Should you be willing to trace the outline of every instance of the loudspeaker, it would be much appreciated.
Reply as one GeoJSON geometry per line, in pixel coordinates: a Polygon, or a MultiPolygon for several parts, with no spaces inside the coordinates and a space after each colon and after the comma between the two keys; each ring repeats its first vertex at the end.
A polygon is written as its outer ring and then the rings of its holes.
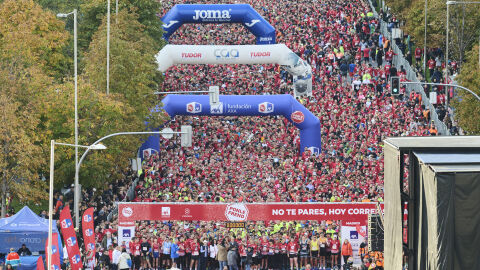
{"type": "Polygon", "coordinates": [[[384,250],[384,230],[380,216],[377,214],[370,214],[368,218],[368,241],[369,251],[376,251],[383,252],[384,250]]]}

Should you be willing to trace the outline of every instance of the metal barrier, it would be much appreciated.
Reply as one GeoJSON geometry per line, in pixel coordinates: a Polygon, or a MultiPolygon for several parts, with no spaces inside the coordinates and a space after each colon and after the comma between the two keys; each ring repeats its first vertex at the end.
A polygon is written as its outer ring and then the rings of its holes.
{"type": "MultiPolygon", "coordinates": [[[[126,196],[122,201],[123,202],[132,201],[135,197],[135,188],[137,185],[139,180],[138,176],[132,183],[129,188],[126,196]]],[[[107,221],[109,221],[109,223],[118,212],[118,206],[116,203],[115,206],[110,212],[107,217],[107,221]]]]}
{"type": "MultiPolygon", "coordinates": [[[[406,77],[408,81],[415,82],[420,82],[417,77],[415,72],[412,68],[409,62],[404,57],[402,52],[396,44],[392,38],[392,34],[388,31],[387,27],[387,23],[380,18],[373,5],[372,0],[368,0],[373,13],[375,17],[379,19],[380,25],[380,30],[381,34],[391,41],[391,46],[394,53],[397,54],[393,59],[393,64],[398,68],[402,65],[406,71],[406,77]]],[[[431,118],[435,123],[435,125],[440,135],[450,135],[450,133],[444,122],[439,120],[438,115],[434,106],[430,101],[423,88],[419,83],[414,85],[407,85],[406,90],[406,94],[410,94],[412,90],[422,95],[422,101],[426,108],[430,108],[430,114],[431,118]]]]}

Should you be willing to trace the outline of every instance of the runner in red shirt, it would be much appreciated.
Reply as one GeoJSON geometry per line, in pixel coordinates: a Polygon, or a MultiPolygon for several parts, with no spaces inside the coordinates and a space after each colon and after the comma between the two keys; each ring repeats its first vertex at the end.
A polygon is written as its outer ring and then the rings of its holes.
{"type": "Polygon", "coordinates": [[[192,252],[191,260],[190,269],[196,269],[198,265],[199,255],[200,247],[199,240],[197,239],[193,239],[193,240],[190,244],[190,245],[192,252]]]}
{"type": "Polygon", "coordinates": [[[261,268],[263,269],[267,269],[268,265],[268,249],[269,243],[267,238],[268,237],[264,235],[261,240],[260,242],[262,259],[261,262],[261,268]]]}
{"type": "Polygon", "coordinates": [[[299,245],[296,239],[295,235],[291,235],[290,240],[288,243],[287,248],[288,246],[288,253],[290,260],[290,264],[291,270],[293,270],[294,266],[297,269],[299,269],[298,264],[298,255],[299,245]]]}
{"type": "Polygon", "coordinates": [[[153,266],[156,270],[157,269],[159,265],[160,249],[160,244],[158,243],[158,239],[154,239],[153,244],[152,242],[153,259],[153,266]]]}
{"type": "Polygon", "coordinates": [[[421,61],[422,53],[422,48],[421,50],[418,46],[415,50],[415,58],[417,62],[417,63],[421,61]]]}
{"type": "Polygon", "coordinates": [[[331,241],[330,245],[331,249],[332,259],[332,266],[338,264],[338,261],[340,249],[340,242],[337,238],[337,235],[334,235],[332,240],[331,241]]]}

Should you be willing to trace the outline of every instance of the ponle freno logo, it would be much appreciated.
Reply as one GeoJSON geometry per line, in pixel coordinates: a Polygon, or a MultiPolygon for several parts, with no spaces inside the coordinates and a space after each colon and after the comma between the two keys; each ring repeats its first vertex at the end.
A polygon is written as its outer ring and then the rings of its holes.
{"type": "Polygon", "coordinates": [[[246,221],[248,217],[249,212],[248,209],[245,204],[237,203],[235,204],[231,204],[227,205],[225,212],[225,215],[228,221],[246,221]]]}
{"type": "Polygon", "coordinates": [[[261,113],[272,113],[274,110],[274,104],[273,104],[269,102],[264,102],[259,104],[258,111],[261,113]]]}
{"type": "Polygon", "coordinates": [[[132,208],[128,207],[126,207],[122,209],[122,214],[123,216],[128,218],[128,217],[132,216],[133,212],[132,208]]]}
{"type": "Polygon", "coordinates": [[[266,51],[268,52],[250,52],[251,59],[252,58],[268,57],[272,56],[271,55],[270,52],[266,51]]]}
{"type": "Polygon", "coordinates": [[[195,102],[191,102],[186,105],[186,111],[190,113],[200,113],[202,110],[202,105],[199,103],[195,102]]]}
{"type": "Polygon", "coordinates": [[[291,114],[291,120],[296,123],[298,124],[303,123],[305,118],[304,114],[300,111],[296,111],[291,114]]]}
{"type": "Polygon", "coordinates": [[[193,17],[193,20],[197,20],[201,19],[204,20],[226,20],[231,18],[231,17],[230,13],[231,9],[227,10],[194,10],[195,14],[193,17]]]}
{"type": "Polygon", "coordinates": [[[186,53],[182,52],[181,55],[182,58],[202,58],[202,53],[191,53],[193,52],[186,53]]]}

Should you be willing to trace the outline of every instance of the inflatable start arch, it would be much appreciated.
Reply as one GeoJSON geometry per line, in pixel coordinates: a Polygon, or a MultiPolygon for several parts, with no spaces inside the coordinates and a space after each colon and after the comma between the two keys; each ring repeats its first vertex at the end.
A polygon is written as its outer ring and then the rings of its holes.
{"type": "Polygon", "coordinates": [[[278,64],[286,68],[287,72],[293,75],[293,84],[296,91],[310,96],[312,92],[312,69],[310,65],[287,47],[285,44],[262,45],[171,45],[169,44],[160,50],[156,57],[159,70],[163,72],[173,65],[182,64],[278,64]]]}
{"type": "Polygon", "coordinates": [[[275,40],[276,32],[273,26],[269,23],[256,11],[249,4],[177,4],[162,17],[164,33],[164,37],[167,42],[169,38],[182,24],[189,23],[214,23],[218,24],[223,23],[242,23],[250,32],[256,36],[257,40],[257,44],[275,44],[275,40]]]}
{"type": "Polygon", "coordinates": [[[243,95],[239,96],[227,95],[220,95],[220,102],[214,106],[210,106],[208,95],[167,95],[163,100],[163,108],[172,118],[178,115],[226,116],[257,116],[282,115],[300,130],[300,153],[306,148],[315,153],[321,152],[321,139],[320,122],[318,118],[309,111],[300,103],[290,95],[286,94],[284,95],[243,95]]]}

